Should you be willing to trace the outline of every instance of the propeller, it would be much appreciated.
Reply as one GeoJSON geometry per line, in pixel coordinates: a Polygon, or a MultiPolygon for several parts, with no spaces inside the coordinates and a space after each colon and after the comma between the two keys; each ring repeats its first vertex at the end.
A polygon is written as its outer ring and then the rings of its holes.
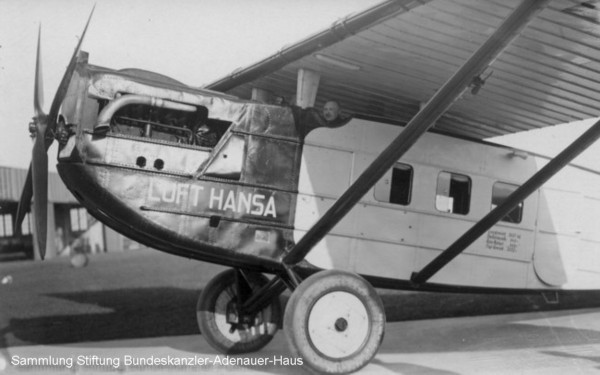
{"type": "Polygon", "coordinates": [[[35,221],[36,236],[41,258],[44,259],[46,251],[48,188],[48,160],[47,151],[53,142],[60,108],[65,97],[73,74],[75,70],[79,52],[94,11],[95,5],[88,18],[87,22],[59,85],[51,105],[50,111],[47,116],[43,110],[43,90],[41,56],[41,24],[38,33],[38,38],[34,93],[34,116],[30,124],[29,129],[34,140],[32,159],[20,199],[14,226],[17,232],[20,233],[23,220],[33,198],[33,210],[35,221]]]}

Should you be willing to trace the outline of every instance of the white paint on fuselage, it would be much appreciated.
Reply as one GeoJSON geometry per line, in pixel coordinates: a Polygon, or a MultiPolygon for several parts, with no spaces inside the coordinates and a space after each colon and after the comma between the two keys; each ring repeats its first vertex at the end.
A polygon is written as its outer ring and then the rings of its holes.
{"type": "Polygon", "coordinates": [[[214,210],[276,218],[277,216],[275,200],[273,195],[267,196],[263,194],[249,192],[237,191],[229,189],[211,187],[207,187],[197,184],[191,184],[186,182],[164,181],[156,182],[150,179],[148,190],[147,201],[172,205],[174,209],[187,210],[199,210],[203,207],[207,207],[210,210],[214,210]],[[202,194],[205,190],[209,194],[202,194]]]}
{"type": "MultiPolygon", "coordinates": [[[[372,188],[339,224],[307,255],[307,260],[320,267],[344,269],[362,274],[409,280],[412,272],[419,270],[458,238],[491,210],[492,187],[497,181],[520,185],[548,162],[547,158],[530,155],[526,158],[515,157],[511,149],[430,133],[426,133],[399,161],[413,166],[413,184],[410,204],[406,206],[377,201],[372,188]],[[435,206],[437,179],[441,171],[468,175],[472,182],[470,210],[466,216],[438,211],[435,206]]],[[[600,235],[595,223],[600,216],[600,190],[592,188],[600,185],[600,175],[568,165],[542,188],[525,200],[521,224],[500,222],[475,242],[431,279],[431,282],[458,285],[523,289],[557,287],[571,289],[586,288],[600,288],[600,235]]],[[[355,119],[344,127],[333,129],[321,128],[309,133],[303,152],[295,221],[295,241],[299,240],[392,140],[402,131],[402,127],[355,119]]],[[[391,170],[380,180],[391,179],[391,170]]]]}

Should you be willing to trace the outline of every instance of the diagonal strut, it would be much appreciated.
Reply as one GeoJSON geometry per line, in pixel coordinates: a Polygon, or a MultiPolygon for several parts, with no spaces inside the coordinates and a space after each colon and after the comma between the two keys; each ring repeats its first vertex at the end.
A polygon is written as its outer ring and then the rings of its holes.
{"type": "Polygon", "coordinates": [[[600,136],[600,121],[597,121],[593,126],[553,159],[510,195],[506,199],[503,203],[499,205],[480,220],[470,229],[466,232],[449,247],[435,258],[420,271],[412,274],[411,281],[416,286],[425,282],[434,275],[442,268],[463,251],[525,199],[539,188],[572,160],[596,141],[600,136]]]}

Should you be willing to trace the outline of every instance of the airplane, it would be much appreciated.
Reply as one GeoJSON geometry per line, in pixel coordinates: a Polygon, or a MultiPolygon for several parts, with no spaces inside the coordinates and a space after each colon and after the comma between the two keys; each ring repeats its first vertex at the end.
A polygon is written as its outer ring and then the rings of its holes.
{"type": "Polygon", "coordinates": [[[600,120],[554,158],[482,141],[485,136],[515,132],[598,115],[598,95],[590,95],[599,78],[596,3],[560,0],[486,1],[431,1],[389,0],[349,17],[275,55],[198,89],[157,73],[136,69],[117,70],[91,65],[81,47],[91,14],[47,114],[42,110],[40,42],[39,38],[34,97],[35,116],[29,128],[36,141],[14,228],[20,225],[32,201],[42,259],[46,245],[47,149],[58,140],[57,171],[69,190],[95,218],[133,240],[171,254],[230,267],[206,284],[198,299],[197,318],[200,331],[210,345],[222,353],[241,354],[261,350],[282,325],[291,352],[310,372],[342,374],[357,371],[367,365],[377,352],[385,332],[385,312],[376,288],[427,291],[494,293],[558,293],[600,290],[600,237],[595,218],[600,217],[600,170],[579,165],[573,160],[600,137],[600,120]],[[315,106],[335,98],[344,104],[345,115],[329,120],[315,106]],[[292,293],[284,311],[278,298],[286,289],[292,293]]]}

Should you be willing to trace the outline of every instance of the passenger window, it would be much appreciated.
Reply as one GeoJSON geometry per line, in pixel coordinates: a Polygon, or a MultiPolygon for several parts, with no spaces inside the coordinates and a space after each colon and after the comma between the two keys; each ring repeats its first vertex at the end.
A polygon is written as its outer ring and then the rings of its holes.
{"type": "MultiPolygon", "coordinates": [[[[493,209],[504,202],[508,197],[511,193],[512,194],[519,186],[501,182],[497,182],[493,185],[492,196],[491,209],[493,209]]],[[[520,202],[516,207],[500,220],[503,221],[513,223],[519,223],[522,221],[523,209],[523,202],[520,202]]]]}
{"type": "Polygon", "coordinates": [[[468,176],[446,172],[441,172],[438,177],[436,197],[435,205],[437,210],[444,212],[464,215],[468,214],[470,207],[471,184],[471,180],[468,176]]]}
{"type": "Polygon", "coordinates": [[[401,163],[396,163],[392,169],[390,178],[389,174],[376,184],[375,189],[375,198],[377,201],[402,205],[408,205],[411,199],[413,172],[413,168],[409,165],[401,163]]]}

